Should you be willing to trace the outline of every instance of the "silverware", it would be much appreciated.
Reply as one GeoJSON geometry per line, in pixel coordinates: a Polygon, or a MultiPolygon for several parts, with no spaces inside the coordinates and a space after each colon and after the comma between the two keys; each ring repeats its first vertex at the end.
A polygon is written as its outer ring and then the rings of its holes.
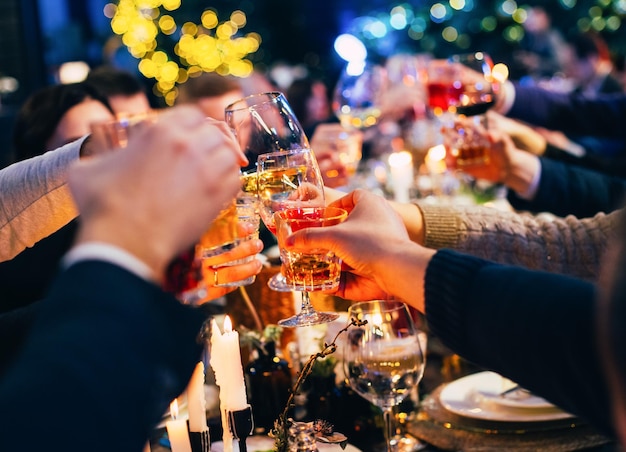
{"type": "Polygon", "coordinates": [[[519,385],[516,385],[504,391],[499,394],[499,397],[506,397],[519,391],[519,395],[516,396],[516,398],[523,398],[530,397],[532,393],[528,390],[524,388],[519,385]]]}

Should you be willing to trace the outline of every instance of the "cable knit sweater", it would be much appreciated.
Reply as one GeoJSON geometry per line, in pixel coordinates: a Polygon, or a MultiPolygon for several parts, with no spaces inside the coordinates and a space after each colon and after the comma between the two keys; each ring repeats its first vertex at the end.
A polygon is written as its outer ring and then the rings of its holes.
{"type": "Polygon", "coordinates": [[[0,249],[0,262],[12,259],[22,251],[61,228],[78,215],[67,184],[67,170],[71,163],[78,159],[84,137],[58,149],[30,159],[18,162],[0,170],[0,241],[3,245],[0,249]]]}
{"type": "Polygon", "coordinates": [[[591,218],[579,219],[572,216],[561,218],[545,215],[536,216],[502,211],[487,207],[435,206],[417,202],[423,215],[425,227],[425,246],[436,249],[448,248],[463,252],[482,258],[505,264],[518,265],[535,270],[541,270],[573,276],[592,281],[598,276],[601,257],[617,221],[617,211],[610,214],[600,213],[591,218]]]}

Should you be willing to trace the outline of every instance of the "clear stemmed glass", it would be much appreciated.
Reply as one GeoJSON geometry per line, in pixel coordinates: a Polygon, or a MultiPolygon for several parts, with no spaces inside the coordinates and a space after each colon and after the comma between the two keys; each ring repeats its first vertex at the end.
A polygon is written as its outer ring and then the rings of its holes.
{"type": "MultiPolygon", "coordinates": [[[[309,142],[303,129],[283,93],[277,92],[267,92],[252,95],[238,100],[226,107],[225,112],[225,120],[236,137],[241,148],[246,154],[250,163],[249,167],[245,169],[248,179],[254,178],[252,172],[256,170],[257,161],[259,156],[270,153],[309,148],[309,142]]],[[[268,285],[272,290],[289,292],[293,289],[286,284],[284,277],[280,272],[268,280],[268,285]]],[[[269,230],[274,233],[272,226],[271,214],[261,217],[269,230]]]]}
{"type": "Polygon", "coordinates": [[[385,425],[385,439],[388,452],[395,450],[392,431],[393,421],[393,408],[406,398],[422,378],[425,366],[425,352],[421,345],[421,334],[414,324],[407,306],[403,303],[396,301],[371,301],[353,304],[349,309],[349,317],[368,322],[364,325],[350,329],[344,352],[344,365],[349,385],[360,395],[383,410],[385,425]]]}
{"type": "Polygon", "coordinates": [[[361,129],[373,126],[377,123],[381,114],[381,99],[384,94],[387,84],[386,72],[384,67],[368,63],[367,62],[348,64],[337,81],[333,97],[332,106],[334,112],[344,127],[361,129]]]}
{"type": "Polygon", "coordinates": [[[298,207],[278,211],[274,215],[282,264],[287,282],[297,291],[302,291],[302,304],[300,312],[293,316],[279,321],[279,325],[290,327],[307,326],[334,321],[340,316],[336,313],[315,311],[310,301],[309,292],[336,289],[339,285],[341,273],[341,259],[330,250],[317,248],[312,250],[285,249],[284,244],[285,238],[297,231],[304,228],[332,226],[340,223],[346,219],[348,214],[346,210],[335,207],[298,207]]]}
{"type": "Polygon", "coordinates": [[[253,169],[259,155],[273,152],[309,148],[309,141],[303,129],[284,95],[279,92],[266,92],[252,95],[238,100],[225,108],[225,120],[237,139],[241,148],[246,154],[250,163],[248,170],[253,169]]]}

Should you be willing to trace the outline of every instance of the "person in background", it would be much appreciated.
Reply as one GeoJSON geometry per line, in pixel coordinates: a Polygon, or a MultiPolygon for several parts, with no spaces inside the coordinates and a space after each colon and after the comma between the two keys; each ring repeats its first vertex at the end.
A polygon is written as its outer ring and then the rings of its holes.
{"type": "MultiPolygon", "coordinates": [[[[347,220],[336,226],[301,229],[285,239],[285,248],[302,252],[317,249],[328,249],[342,259],[345,271],[336,295],[351,300],[387,299],[391,296],[403,301],[425,314],[431,332],[454,352],[481,367],[493,370],[513,380],[525,388],[586,421],[611,438],[616,438],[619,431],[623,439],[625,412],[623,382],[626,378],[623,347],[620,341],[626,317],[626,294],[622,291],[623,258],[606,264],[605,299],[610,299],[612,317],[598,317],[598,288],[592,284],[575,278],[499,264],[446,249],[436,251],[422,247],[411,240],[401,220],[385,199],[358,189],[332,204],[347,209],[349,213],[347,220]],[[608,387],[604,365],[615,371],[608,387]],[[607,350],[597,346],[601,338],[612,346],[607,350]],[[620,415],[611,417],[611,408],[620,415]]],[[[626,231],[622,214],[613,243],[622,249],[626,231]]]]}
{"type": "Polygon", "coordinates": [[[568,43],[572,49],[571,61],[567,64],[566,76],[570,77],[574,83],[574,92],[582,94],[588,97],[595,97],[600,94],[623,93],[622,85],[612,75],[613,67],[608,47],[606,43],[601,36],[595,33],[577,33],[568,43]]]}
{"type": "Polygon", "coordinates": [[[85,83],[95,88],[101,95],[107,99],[117,117],[130,116],[147,113],[151,108],[149,100],[144,87],[138,79],[132,74],[126,71],[109,66],[102,66],[93,69],[88,73],[85,83]]]}
{"type": "MultiPolygon", "coordinates": [[[[513,53],[514,62],[519,68],[519,78],[528,77],[538,80],[550,78],[556,74],[562,72],[568,58],[567,45],[561,33],[552,26],[551,17],[543,6],[535,6],[527,9],[527,19],[523,22],[524,34],[519,46],[520,48],[513,53]]],[[[514,66],[514,73],[518,71],[514,66]]]]}
{"type": "Polygon", "coordinates": [[[90,127],[93,122],[105,121],[113,119],[114,112],[107,100],[99,91],[83,82],[69,84],[48,86],[31,95],[20,108],[16,117],[13,133],[13,140],[15,160],[24,160],[60,147],[90,133],[90,127]]]}
{"type": "Polygon", "coordinates": [[[332,121],[337,122],[333,117],[331,109],[327,87],[322,80],[311,77],[306,77],[294,80],[286,90],[285,95],[295,114],[308,136],[312,136],[316,126],[321,123],[332,121]]]}
{"type": "MultiPolygon", "coordinates": [[[[10,363],[30,328],[33,315],[57,272],[61,258],[73,243],[79,224],[78,213],[67,186],[67,169],[75,160],[110,150],[89,135],[91,123],[114,120],[113,112],[109,110],[107,101],[92,87],[84,83],[51,86],[33,95],[19,112],[14,136],[19,154],[25,157],[32,156],[0,171],[0,190],[4,196],[0,229],[1,253],[0,258],[0,333],[0,353],[0,373],[10,363]],[[68,141],[61,149],[44,152],[68,141]]],[[[234,281],[259,273],[262,267],[257,259],[251,263],[220,269],[221,282],[234,281]]],[[[239,258],[257,254],[262,248],[262,243],[254,240],[243,244],[234,251],[239,258]]],[[[215,286],[208,278],[207,283],[208,298],[217,298],[234,289],[215,286]]]]}
{"type": "Polygon", "coordinates": [[[0,415],[0,420],[7,433],[3,439],[3,448],[7,450],[39,450],[50,444],[62,444],[66,451],[104,451],[114,447],[120,450],[140,450],[172,400],[184,390],[201,355],[202,345],[195,341],[206,316],[199,309],[181,304],[170,294],[159,289],[168,262],[195,242],[239,188],[239,167],[246,161],[224,123],[209,122],[196,107],[173,107],[163,114],[163,119],[132,137],[126,150],[79,162],[70,170],[69,183],[81,215],[81,223],[76,243],[66,257],[61,271],[42,306],[25,348],[7,374],[0,379],[0,405],[13,407],[0,415]],[[32,406],[51,407],[56,414],[36,427],[37,434],[33,436],[32,406]]]}
{"type": "Polygon", "coordinates": [[[175,104],[180,105],[193,103],[197,104],[208,117],[220,120],[224,120],[224,112],[226,107],[230,104],[244,97],[244,93],[238,80],[232,77],[222,75],[215,73],[203,73],[196,77],[191,77],[183,84],[179,88],[179,93],[175,104]]]}

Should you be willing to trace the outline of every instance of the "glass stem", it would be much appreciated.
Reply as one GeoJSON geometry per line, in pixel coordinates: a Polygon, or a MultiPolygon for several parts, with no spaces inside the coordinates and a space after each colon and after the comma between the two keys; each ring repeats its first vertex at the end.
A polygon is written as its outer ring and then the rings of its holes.
{"type": "Polygon", "coordinates": [[[386,446],[386,452],[392,452],[393,448],[392,447],[391,441],[395,433],[393,430],[395,428],[393,408],[383,408],[384,430],[384,434],[386,446]]]}
{"type": "Polygon", "coordinates": [[[300,314],[303,315],[309,315],[314,313],[315,311],[310,300],[310,297],[309,292],[303,290],[302,295],[301,310],[300,314]]]}

